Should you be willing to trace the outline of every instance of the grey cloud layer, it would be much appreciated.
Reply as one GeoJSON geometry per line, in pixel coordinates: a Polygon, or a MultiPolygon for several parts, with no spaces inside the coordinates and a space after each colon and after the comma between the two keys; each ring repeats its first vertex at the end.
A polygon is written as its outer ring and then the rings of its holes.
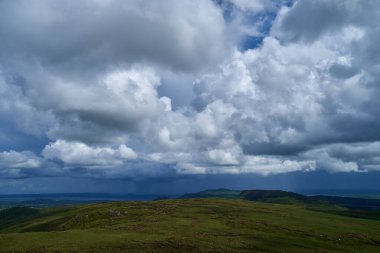
{"type": "Polygon", "coordinates": [[[339,172],[380,170],[379,140],[380,136],[379,72],[380,62],[376,46],[380,36],[378,23],[368,17],[378,17],[380,6],[372,0],[361,4],[357,1],[298,1],[291,7],[280,7],[271,1],[231,1],[231,6],[235,6],[233,20],[223,20],[223,5],[219,6],[210,1],[167,1],[158,3],[153,1],[36,1],[32,3],[20,0],[0,2],[0,37],[5,38],[0,45],[0,115],[3,121],[14,127],[11,132],[16,136],[21,133],[49,139],[42,151],[4,150],[0,154],[0,176],[5,177],[52,176],[119,177],[133,178],[150,177],[174,177],[179,174],[258,173],[263,175],[296,171],[310,171],[320,169],[339,172]],[[273,27],[260,46],[243,52],[238,50],[240,37],[252,34],[257,24],[252,22],[252,31],[240,22],[269,11],[278,11],[273,27]],[[239,25],[240,32],[233,31],[239,25]]]}
{"type": "Polygon", "coordinates": [[[3,57],[9,55],[16,60],[23,61],[27,59],[46,68],[54,70],[61,69],[75,69],[82,73],[98,66],[100,70],[108,64],[141,62],[146,61],[166,64],[175,69],[193,69],[202,68],[220,58],[220,53],[224,53],[224,29],[222,13],[209,1],[186,1],[182,3],[170,0],[163,3],[152,1],[122,1],[118,0],[104,1],[76,1],[72,0],[56,1],[38,0],[31,4],[29,0],[1,1],[0,35],[3,39],[0,53],[3,57]]]}

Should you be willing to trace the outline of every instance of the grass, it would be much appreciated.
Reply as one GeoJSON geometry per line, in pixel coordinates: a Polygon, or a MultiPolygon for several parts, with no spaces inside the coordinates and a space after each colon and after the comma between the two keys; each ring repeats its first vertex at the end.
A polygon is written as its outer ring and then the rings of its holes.
{"type": "Polygon", "coordinates": [[[345,216],[339,213],[311,210],[301,205],[287,205],[260,203],[242,200],[206,199],[181,199],[149,202],[116,202],[60,208],[43,209],[38,215],[11,225],[0,230],[0,252],[18,253],[59,252],[162,252],[351,252],[380,252],[380,220],[345,216]]]}

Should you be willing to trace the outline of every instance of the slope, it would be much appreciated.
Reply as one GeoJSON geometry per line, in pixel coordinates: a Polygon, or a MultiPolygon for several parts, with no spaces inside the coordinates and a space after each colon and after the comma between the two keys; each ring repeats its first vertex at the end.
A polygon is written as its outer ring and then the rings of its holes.
{"type": "Polygon", "coordinates": [[[41,210],[37,217],[33,217],[0,230],[0,252],[11,252],[15,253],[38,252],[139,252],[380,252],[380,221],[354,218],[307,209],[301,205],[271,204],[240,200],[209,199],[187,199],[146,202],[116,202],[41,210]]]}

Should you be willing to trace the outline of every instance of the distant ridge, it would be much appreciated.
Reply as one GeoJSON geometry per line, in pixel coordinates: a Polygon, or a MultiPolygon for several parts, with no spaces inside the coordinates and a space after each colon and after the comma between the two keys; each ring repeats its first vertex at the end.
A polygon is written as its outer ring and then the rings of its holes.
{"type": "MultiPolygon", "coordinates": [[[[0,195],[0,210],[5,208],[14,207],[24,207],[43,208],[47,207],[67,205],[74,205],[94,203],[104,202],[123,201],[148,201],[156,199],[162,196],[153,194],[124,194],[102,193],[53,193],[51,194],[22,194],[4,195],[0,195]]],[[[171,198],[178,196],[167,196],[171,198]]]]}
{"type": "Polygon", "coordinates": [[[263,202],[285,203],[302,202],[309,203],[313,201],[308,197],[297,193],[284,191],[280,190],[245,190],[240,193],[240,197],[243,199],[247,200],[263,202]]]}
{"type": "Polygon", "coordinates": [[[224,188],[219,188],[221,189],[211,189],[202,191],[195,193],[187,193],[179,197],[180,199],[195,198],[221,198],[234,199],[238,199],[241,192],[236,190],[232,190],[224,188]]]}
{"type": "Polygon", "coordinates": [[[215,198],[236,199],[240,199],[267,203],[286,204],[301,204],[311,206],[315,206],[335,208],[338,206],[354,210],[358,210],[375,211],[380,212],[380,199],[366,198],[339,197],[337,196],[322,196],[318,195],[314,196],[307,196],[297,193],[279,190],[248,190],[240,191],[221,188],[223,189],[213,189],[202,191],[195,193],[187,193],[179,197],[180,199],[195,198],[215,198]]]}

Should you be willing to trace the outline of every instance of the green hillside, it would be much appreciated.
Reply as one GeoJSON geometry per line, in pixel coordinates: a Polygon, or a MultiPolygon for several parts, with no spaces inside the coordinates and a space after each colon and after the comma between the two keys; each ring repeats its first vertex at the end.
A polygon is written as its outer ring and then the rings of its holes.
{"type": "Polygon", "coordinates": [[[0,229],[0,252],[25,253],[50,252],[54,253],[65,252],[165,252],[346,252],[380,252],[380,221],[373,219],[354,218],[326,212],[310,210],[301,205],[272,204],[241,200],[208,199],[186,199],[143,202],[117,202],[48,209],[42,209],[39,213],[23,217],[17,225],[13,223],[0,229]]]}
{"type": "Polygon", "coordinates": [[[12,207],[14,208],[10,208],[0,211],[0,229],[3,229],[18,224],[23,221],[26,221],[34,217],[37,217],[40,212],[37,209],[25,207],[12,207]]]}

